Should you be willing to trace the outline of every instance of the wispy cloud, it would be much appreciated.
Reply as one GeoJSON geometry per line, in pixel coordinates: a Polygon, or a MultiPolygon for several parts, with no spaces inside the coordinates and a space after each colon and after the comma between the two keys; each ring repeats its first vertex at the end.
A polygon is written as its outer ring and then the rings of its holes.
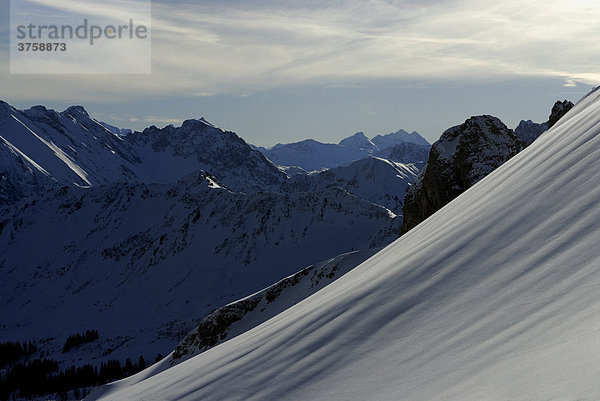
{"type": "MultiPolygon", "coordinates": [[[[50,84],[47,77],[23,79],[3,76],[0,80],[3,90],[19,95],[25,89],[43,91],[48,96],[70,96],[84,88],[97,99],[104,94],[109,98],[117,93],[130,98],[178,93],[183,95],[244,94],[257,90],[300,84],[351,85],[365,79],[391,78],[440,80],[477,79],[531,75],[563,78],[568,85],[578,81],[597,84],[600,80],[596,62],[600,49],[600,25],[596,22],[600,11],[600,2],[580,0],[549,0],[484,2],[472,0],[428,1],[356,0],[338,1],[322,5],[294,1],[232,2],[214,1],[182,3],[154,0],[153,5],[153,74],[149,77],[113,77],[107,76],[55,77],[50,84]]],[[[64,7],[76,8],[76,1],[66,1],[64,7]]]]}

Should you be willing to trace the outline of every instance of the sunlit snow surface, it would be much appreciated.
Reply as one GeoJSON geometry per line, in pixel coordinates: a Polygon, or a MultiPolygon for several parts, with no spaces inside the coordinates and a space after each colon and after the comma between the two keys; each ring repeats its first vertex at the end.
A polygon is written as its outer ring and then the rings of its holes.
{"type": "Polygon", "coordinates": [[[540,139],[415,229],[325,289],[252,330],[168,370],[142,380],[144,375],[115,383],[92,396],[108,400],[482,400],[600,400],[600,134],[600,90],[591,93],[540,139]]]}

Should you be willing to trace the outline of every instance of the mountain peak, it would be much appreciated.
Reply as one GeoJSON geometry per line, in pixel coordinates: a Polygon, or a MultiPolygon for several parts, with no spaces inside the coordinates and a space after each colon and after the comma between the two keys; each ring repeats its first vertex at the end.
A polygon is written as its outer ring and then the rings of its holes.
{"type": "Polygon", "coordinates": [[[72,117],[76,117],[80,115],[82,115],[86,117],[90,117],[88,113],[83,106],[79,105],[73,105],[75,106],[71,106],[61,113],[62,114],[67,115],[71,115],[72,117]]]}
{"type": "Polygon", "coordinates": [[[6,115],[8,115],[14,112],[14,108],[12,106],[5,102],[0,100],[0,117],[6,115]]]}
{"type": "Polygon", "coordinates": [[[362,132],[358,132],[353,135],[340,141],[339,144],[341,146],[370,151],[376,150],[377,146],[362,132]]]}
{"type": "Polygon", "coordinates": [[[216,126],[208,121],[203,117],[202,117],[198,119],[190,119],[183,121],[182,126],[180,127],[189,129],[198,128],[203,129],[207,127],[213,128],[217,128],[216,126]]]}
{"type": "Polygon", "coordinates": [[[216,127],[215,125],[211,123],[203,117],[202,117],[198,120],[201,122],[205,123],[205,124],[210,126],[212,127],[216,127]]]}
{"type": "Polygon", "coordinates": [[[462,193],[489,174],[499,166],[519,152],[525,146],[511,130],[506,127],[499,118],[488,115],[471,116],[462,124],[448,129],[441,135],[440,139],[433,144],[426,167],[406,196],[404,206],[404,219],[402,232],[405,233],[433,214],[462,193]]]}
{"type": "Polygon", "coordinates": [[[514,130],[514,134],[522,141],[528,146],[535,140],[544,132],[546,131],[548,126],[548,122],[540,123],[535,123],[531,119],[527,120],[521,120],[518,125],[514,130]]]}
{"type": "Polygon", "coordinates": [[[574,107],[573,103],[567,100],[561,101],[557,101],[554,105],[552,109],[551,114],[549,117],[548,126],[548,130],[559,121],[570,109],[574,107]]]}
{"type": "Polygon", "coordinates": [[[371,140],[376,145],[377,145],[380,150],[403,143],[411,143],[419,145],[428,146],[430,145],[428,141],[423,138],[420,134],[415,131],[409,133],[402,129],[397,131],[386,135],[378,135],[371,140]]]}

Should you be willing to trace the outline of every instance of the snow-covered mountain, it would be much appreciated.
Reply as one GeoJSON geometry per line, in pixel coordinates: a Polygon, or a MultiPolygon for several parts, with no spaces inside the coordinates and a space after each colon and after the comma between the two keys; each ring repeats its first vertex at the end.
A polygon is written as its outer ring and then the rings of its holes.
{"type": "Polygon", "coordinates": [[[230,191],[213,176],[199,171],[174,184],[115,184],[89,188],[63,187],[40,198],[24,201],[0,211],[0,304],[3,318],[0,327],[0,338],[15,341],[48,339],[39,351],[67,365],[81,363],[79,354],[59,354],[67,335],[91,329],[99,330],[101,343],[85,355],[85,363],[97,363],[103,358],[124,359],[142,354],[150,361],[160,352],[166,354],[209,311],[269,285],[307,266],[346,252],[385,245],[398,236],[389,229],[397,217],[389,210],[352,195],[338,187],[324,188],[317,193],[297,192],[287,194],[268,192],[249,194],[230,191]]]}
{"type": "Polygon", "coordinates": [[[181,127],[170,126],[160,129],[153,126],[143,131],[121,136],[112,132],[101,123],[89,116],[83,107],[74,105],[61,113],[38,106],[20,112],[3,101],[0,105],[0,204],[5,204],[41,191],[64,185],[88,187],[120,182],[173,183],[187,174],[202,169],[215,175],[224,185],[239,191],[254,192],[278,186],[287,176],[270,163],[260,152],[253,150],[235,134],[216,127],[203,119],[185,121],[181,127]]]}
{"type": "Polygon", "coordinates": [[[597,350],[600,345],[599,253],[597,249],[600,227],[594,216],[600,215],[600,89],[595,89],[540,138],[410,232],[321,291],[253,329],[161,373],[149,370],[95,392],[89,399],[232,400],[309,400],[398,400],[499,400],[600,399],[597,350]]]}
{"type": "Polygon", "coordinates": [[[421,173],[412,187],[408,190],[404,203],[403,214],[404,218],[402,232],[407,232],[493,171],[524,148],[525,144],[518,139],[498,118],[487,115],[470,117],[461,125],[453,127],[445,131],[438,141],[434,143],[431,149],[427,165],[421,173]]]}
{"type": "Polygon", "coordinates": [[[126,136],[125,141],[135,148],[149,176],[160,182],[171,182],[179,178],[181,173],[194,171],[201,169],[209,172],[229,188],[236,191],[253,192],[262,191],[276,187],[288,178],[259,152],[254,150],[242,139],[232,132],[221,130],[202,118],[198,120],[185,120],[181,127],[168,126],[162,129],[153,126],[139,133],[126,136]]]}
{"type": "Polygon", "coordinates": [[[404,198],[409,187],[415,180],[420,170],[415,164],[406,164],[396,163],[385,159],[370,157],[354,162],[346,167],[339,167],[308,175],[296,175],[282,185],[283,193],[304,192],[313,192],[318,193],[330,187],[339,187],[360,198],[385,207],[401,216],[404,198]]]}
{"type": "Polygon", "coordinates": [[[375,153],[379,157],[384,158],[389,160],[406,164],[410,164],[411,163],[417,165],[421,169],[425,164],[427,162],[431,145],[421,145],[409,143],[404,143],[389,147],[375,153]]]}
{"type": "Polygon", "coordinates": [[[89,117],[83,108],[72,107],[60,113],[37,106],[24,111],[20,111],[3,102],[0,105],[0,145],[2,157],[0,162],[3,194],[2,203],[22,197],[56,184],[56,186],[65,185],[88,186],[129,179],[137,164],[130,150],[121,144],[121,140],[89,117]]]}
{"type": "Polygon", "coordinates": [[[406,143],[411,143],[417,145],[426,146],[430,146],[429,142],[426,140],[419,134],[415,131],[409,133],[406,131],[401,129],[399,131],[385,135],[378,135],[373,138],[372,141],[378,148],[379,150],[383,150],[387,148],[406,143]]]}
{"type": "Polygon", "coordinates": [[[118,136],[123,137],[132,133],[133,133],[133,130],[129,129],[119,128],[117,127],[101,121],[100,124],[106,128],[114,134],[118,136]]]}
{"type": "Polygon", "coordinates": [[[323,143],[310,139],[299,142],[286,144],[278,144],[270,149],[258,148],[274,163],[281,166],[296,166],[308,171],[315,171],[343,166],[346,166],[355,161],[373,156],[386,158],[392,161],[406,164],[425,162],[431,145],[416,132],[409,134],[402,130],[386,135],[379,135],[372,142],[364,133],[360,132],[342,140],[338,145],[323,143]]]}
{"type": "Polygon", "coordinates": [[[352,162],[363,158],[368,157],[368,153],[360,149],[348,148],[333,144],[322,143],[311,139],[308,139],[303,141],[286,144],[278,144],[269,149],[264,152],[265,156],[275,164],[283,166],[296,166],[308,171],[314,171],[346,165],[352,162]]]}
{"type": "Polygon", "coordinates": [[[351,148],[355,149],[364,150],[368,152],[373,152],[379,150],[378,146],[373,143],[363,132],[358,132],[352,136],[351,136],[340,141],[338,144],[343,147],[351,148]]]}
{"type": "Polygon", "coordinates": [[[544,132],[548,129],[548,122],[540,123],[536,123],[530,120],[521,120],[518,126],[514,129],[514,133],[517,138],[523,142],[528,146],[534,141],[544,132]]]}

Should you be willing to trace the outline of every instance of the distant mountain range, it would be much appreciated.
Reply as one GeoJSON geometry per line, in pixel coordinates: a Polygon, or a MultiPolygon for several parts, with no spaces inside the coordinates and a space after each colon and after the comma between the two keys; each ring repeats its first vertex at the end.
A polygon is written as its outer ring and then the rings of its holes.
{"type": "Polygon", "coordinates": [[[411,163],[423,165],[427,160],[430,144],[416,132],[409,133],[403,130],[385,135],[377,135],[372,141],[364,133],[359,132],[341,141],[337,144],[322,143],[312,139],[286,144],[278,144],[269,149],[255,147],[276,164],[285,167],[298,167],[305,171],[313,171],[344,166],[361,159],[371,156],[386,158],[392,161],[403,163],[411,163]]]}

